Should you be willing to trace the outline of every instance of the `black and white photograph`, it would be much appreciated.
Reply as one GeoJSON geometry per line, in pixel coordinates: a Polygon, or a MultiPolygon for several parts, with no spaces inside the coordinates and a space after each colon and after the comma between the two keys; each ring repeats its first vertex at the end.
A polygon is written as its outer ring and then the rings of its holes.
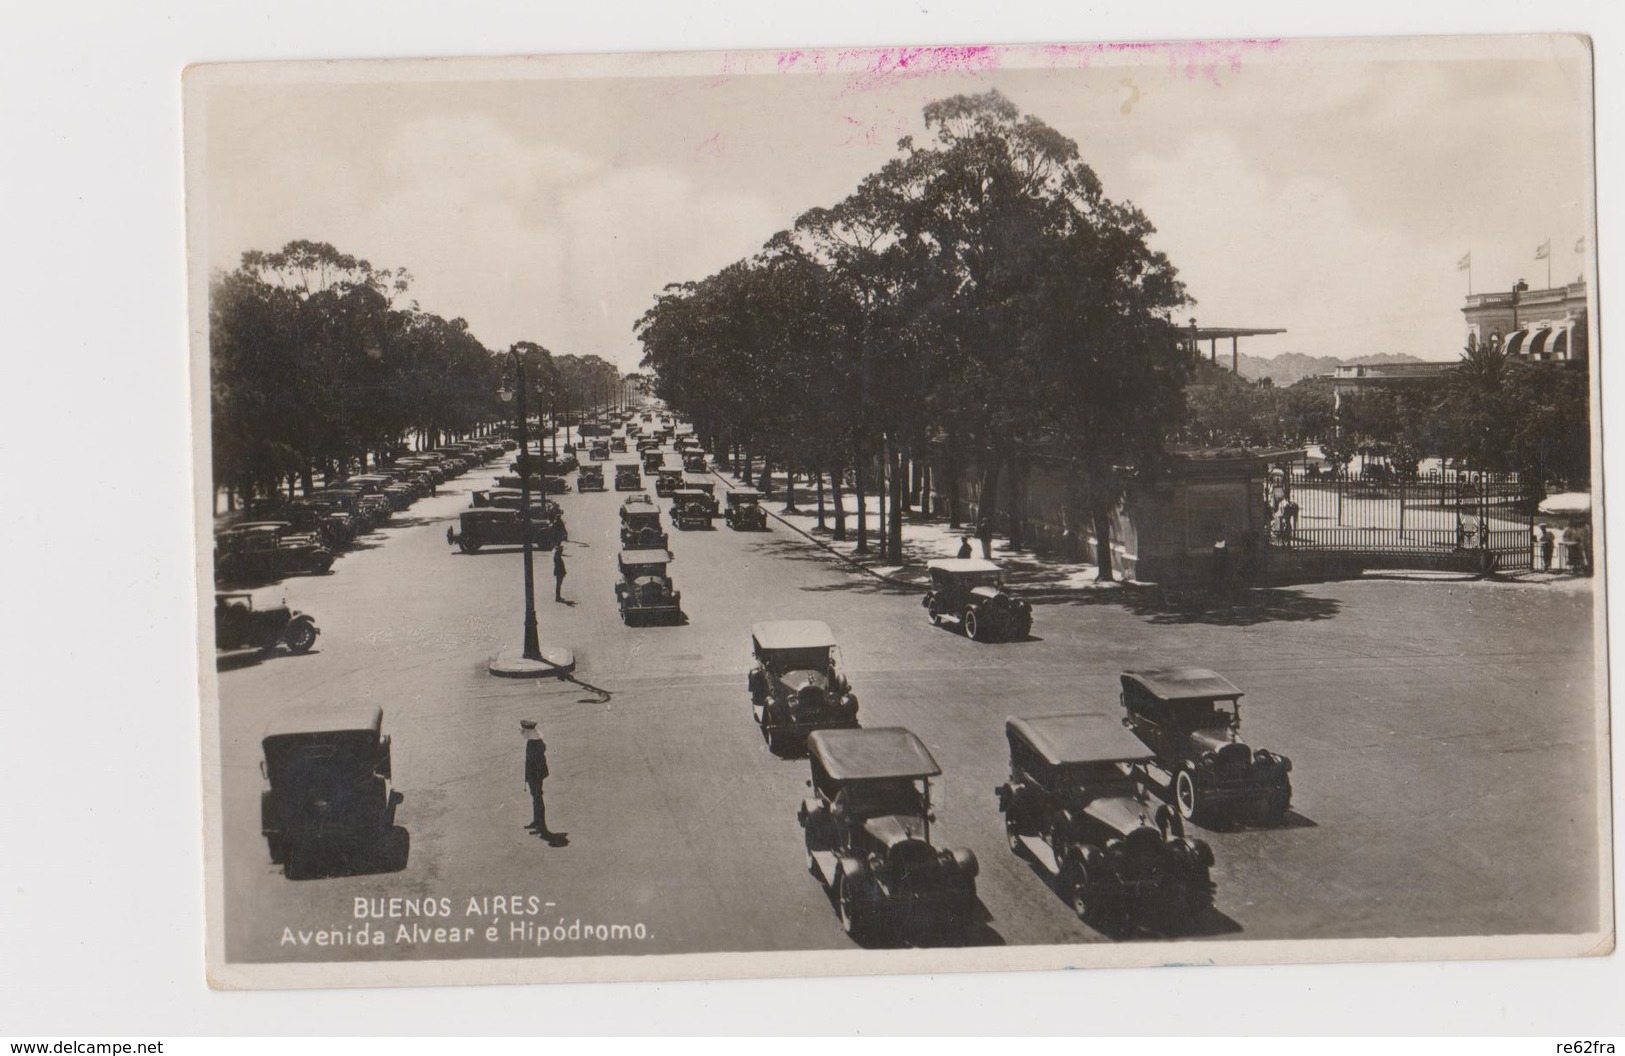
{"type": "Polygon", "coordinates": [[[1143,966],[1601,956],[1614,951],[1592,51],[1584,37],[1558,34],[677,52],[478,59],[202,64],[183,87],[208,984],[222,989],[809,976],[1143,966]]]}

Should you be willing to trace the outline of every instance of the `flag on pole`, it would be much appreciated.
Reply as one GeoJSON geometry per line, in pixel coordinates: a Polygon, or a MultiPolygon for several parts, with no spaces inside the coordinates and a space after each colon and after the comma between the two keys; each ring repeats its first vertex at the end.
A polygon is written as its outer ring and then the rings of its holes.
{"type": "Polygon", "coordinates": [[[1459,260],[1457,265],[1458,271],[1469,270],[1471,266],[1470,255],[1470,251],[1459,260]]]}
{"type": "Polygon", "coordinates": [[[1575,254],[1583,254],[1585,251],[1585,236],[1581,236],[1577,241],[1574,248],[1575,254]]]}
{"type": "Polygon", "coordinates": [[[1534,259],[1538,260],[1543,259],[1549,259],[1550,254],[1551,240],[1549,238],[1538,247],[1535,253],[1534,259]]]}

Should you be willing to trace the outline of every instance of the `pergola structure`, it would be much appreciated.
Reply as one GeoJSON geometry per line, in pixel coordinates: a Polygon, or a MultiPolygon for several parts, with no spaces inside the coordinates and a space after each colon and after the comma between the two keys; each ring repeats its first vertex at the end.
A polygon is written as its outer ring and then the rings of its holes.
{"type": "Polygon", "coordinates": [[[1247,337],[1283,334],[1287,330],[1279,328],[1211,327],[1198,327],[1193,317],[1189,326],[1180,330],[1180,342],[1193,361],[1200,357],[1200,343],[1205,340],[1210,344],[1210,361],[1217,364],[1217,341],[1222,338],[1231,339],[1232,373],[1239,373],[1239,337],[1247,337]]]}

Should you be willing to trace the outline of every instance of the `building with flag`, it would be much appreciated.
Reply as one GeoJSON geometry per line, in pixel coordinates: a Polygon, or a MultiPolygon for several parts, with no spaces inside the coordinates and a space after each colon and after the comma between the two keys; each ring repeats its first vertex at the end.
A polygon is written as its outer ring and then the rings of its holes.
{"type": "MultiPolygon", "coordinates": [[[[1588,353],[1587,322],[1587,285],[1582,279],[1573,283],[1542,289],[1530,289],[1522,281],[1509,291],[1468,295],[1464,309],[1468,345],[1475,345],[1487,341],[1500,341],[1509,354],[1537,361],[1586,361],[1588,353]]],[[[1549,252],[1549,242],[1540,248],[1549,252]]]]}

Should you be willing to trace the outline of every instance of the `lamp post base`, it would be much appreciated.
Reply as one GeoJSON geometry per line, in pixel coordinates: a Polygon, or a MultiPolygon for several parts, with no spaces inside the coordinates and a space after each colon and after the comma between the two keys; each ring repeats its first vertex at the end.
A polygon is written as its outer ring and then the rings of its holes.
{"type": "Polygon", "coordinates": [[[520,651],[504,650],[489,662],[488,671],[493,676],[509,678],[534,678],[563,677],[574,673],[576,660],[572,650],[555,647],[545,647],[540,650],[541,660],[526,659],[520,651]]]}

